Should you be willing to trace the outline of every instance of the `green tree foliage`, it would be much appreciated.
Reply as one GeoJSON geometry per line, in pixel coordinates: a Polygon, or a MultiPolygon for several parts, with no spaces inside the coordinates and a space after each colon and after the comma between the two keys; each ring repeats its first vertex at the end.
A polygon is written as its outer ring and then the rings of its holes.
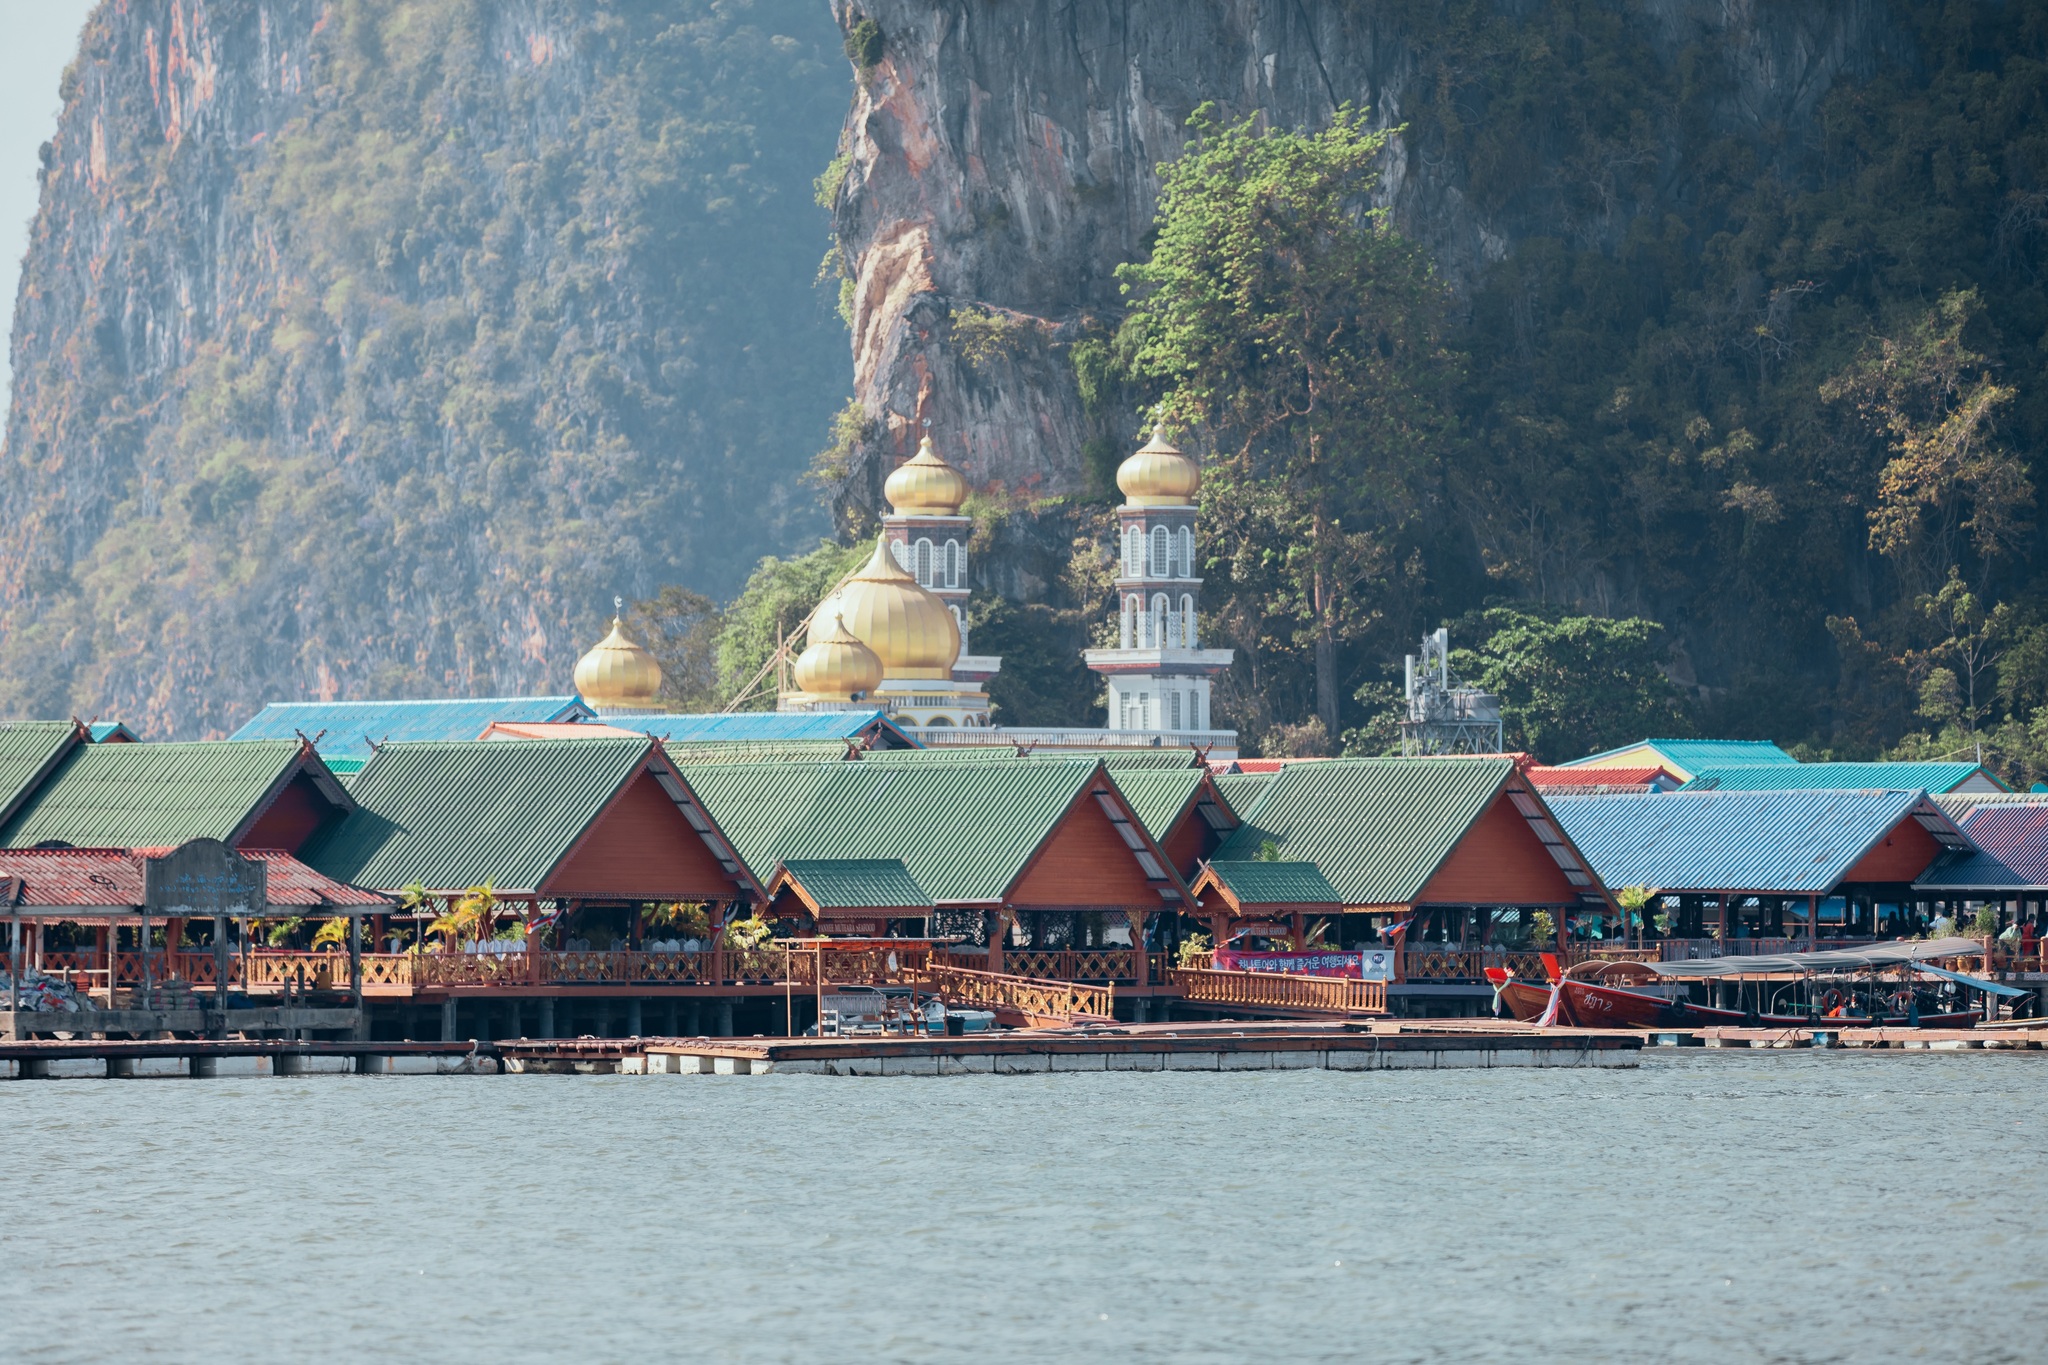
{"type": "Polygon", "coordinates": [[[1441,448],[1449,425],[1440,400],[1452,367],[1441,343],[1448,295],[1423,253],[1365,204],[1392,134],[1368,128],[1365,112],[1347,107],[1321,132],[1261,129],[1256,118],[1224,125],[1206,105],[1192,119],[1194,135],[1184,156],[1165,166],[1151,257],[1118,270],[1134,302],[1124,326],[1131,374],[1158,387],[1162,420],[1197,430],[1220,454],[1203,494],[1234,568],[1241,564],[1257,581],[1235,580],[1219,595],[1224,619],[1241,612],[1262,656],[1305,655],[1313,682],[1313,710],[1329,735],[1338,729],[1342,666],[1338,649],[1375,623],[1388,540],[1413,512],[1419,480],[1441,448]]]}
{"type": "MultiPolygon", "coordinates": [[[[785,559],[772,556],[761,559],[738,597],[724,613],[717,636],[717,709],[733,701],[746,689],[784,640],[790,641],[789,661],[793,663],[805,643],[795,629],[843,578],[860,568],[873,553],[873,543],[858,543],[848,548],[826,541],[810,553],[785,559]]],[[[765,683],[765,690],[748,699],[743,709],[773,709],[776,683],[771,673],[765,683]]]]}
{"type": "Polygon", "coordinates": [[[652,598],[633,604],[625,617],[629,635],[653,655],[663,671],[661,700],[678,712],[714,711],[724,700],[719,691],[718,642],[724,626],[724,615],[708,597],[672,584],[652,598]]]}

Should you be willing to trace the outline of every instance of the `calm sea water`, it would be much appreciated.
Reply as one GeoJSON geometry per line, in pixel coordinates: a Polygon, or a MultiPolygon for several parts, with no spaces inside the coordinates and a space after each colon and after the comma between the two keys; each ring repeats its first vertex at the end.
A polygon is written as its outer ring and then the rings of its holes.
{"type": "Polygon", "coordinates": [[[6,1197],[0,1219],[0,1356],[15,1359],[271,1360],[368,1354],[434,1360],[693,1358],[711,1360],[2029,1360],[2048,1358],[2048,1220],[2041,1153],[2048,1057],[1653,1054],[1639,1070],[1398,1073],[1082,1074],[921,1079],[501,1076],[0,1082],[6,1197]]]}

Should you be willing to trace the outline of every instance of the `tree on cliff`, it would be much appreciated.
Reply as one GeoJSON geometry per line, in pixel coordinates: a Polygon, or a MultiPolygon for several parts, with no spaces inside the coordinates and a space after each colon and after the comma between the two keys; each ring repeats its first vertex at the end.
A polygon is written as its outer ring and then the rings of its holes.
{"type": "MultiPolygon", "coordinates": [[[[1373,623],[1392,534],[1412,515],[1419,480],[1451,432],[1442,395],[1452,366],[1442,341],[1448,295],[1421,249],[1396,234],[1367,199],[1392,132],[1370,130],[1364,112],[1347,106],[1319,133],[1259,128],[1257,118],[1223,125],[1206,105],[1194,113],[1189,150],[1163,169],[1155,246],[1149,260],[1119,268],[1133,307],[1122,334],[1133,375],[1160,387],[1163,420],[1202,430],[1220,454],[1203,491],[1218,526],[1257,527],[1257,545],[1223,545],[1221,554],[1251,573],[1265,599],[1255,615],[1287,622],[1294,647],[1313,658],[1314,713],[1332,736],[1339,731],[1339,643],[1373,623]]],[[[1221,611],[1233,611],[1227,586],[1221,611]]]]}

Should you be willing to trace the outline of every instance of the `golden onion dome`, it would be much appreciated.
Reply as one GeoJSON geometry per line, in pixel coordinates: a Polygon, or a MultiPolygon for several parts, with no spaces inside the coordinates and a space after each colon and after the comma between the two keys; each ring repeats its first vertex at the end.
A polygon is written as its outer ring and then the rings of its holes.
{"type": "Polygon", "coordinates": [[[598,710],[658,710],[657,698],[662,684],[662,670],[653,656],[624,633],[622,620],[615,616],[610,633],[578,661],[574,673],[575,688],[584,700],[598,710]]]}
{"type": "Polygon", "coordinates": [[[1201,484],[1199,465],[1167,441],[1162,428],[1156,428],[1149,443],[1124,461],[1117,472],[1117,482],[1130,506],[1191,506],[1201,484]]]}
{"type": "Polygon", "coordinates": [[[915,456],[892,472],[885,483],[884,494],[897,515],[957,515],[969,492],[965,477],[937,454],[928,435],[922,439],[915,456]]]}
{"type": "Polygon", "coordinates": [[[877,654],[845,628],[842,618],[834,608],[821,627],[811,630],[808,643],[795,664],[794,679],[801,692],[821,700],[848,702],[873,692],[883,679],[883,665],[877,654]]]}
{"type": "Polygon", "coordinates": [[[896,562],[885,536],[878,538],[872,559],[836,592],[838,612],[846,630],[867,646],[880,659],[885,679],[949,678],[961,646],[958,626],[947,604],[922,586],[896,562]]]}

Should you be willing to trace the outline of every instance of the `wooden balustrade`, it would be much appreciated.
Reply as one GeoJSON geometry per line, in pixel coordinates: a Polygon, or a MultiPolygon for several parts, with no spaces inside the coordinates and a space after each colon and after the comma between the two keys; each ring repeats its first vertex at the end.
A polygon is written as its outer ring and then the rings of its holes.
{"type": "Polygon", "coordinates": [[[1079,1019],[1107,1019],[1113,1017],[1114,987],[1039,979],[936,965],[926,972],[926,985],[949,1005],[978,1007],[1020,1014],[1030,1025],[1045,1027],[1065,1026],[1079,1019]]]}
{"type": "Polygon", "coordinates": [[[1410,945],[1404,951],[1402,957],[1402,977],[1409,981],[1483,981],[1485,967],[1506,968],[1522,979],[1547,979],[1539,951],[1514,951],[1497,948],[1466,949],[1433,945],[1410,945]]]}
{"type": "Polygon", "coordinates": [[[1171,978],[1188,1002],[1297,1013],[1357,1014],[1386,1012],[1386,983],[1339,977],[1185,969],[1175,969],[1171,978]]]}

